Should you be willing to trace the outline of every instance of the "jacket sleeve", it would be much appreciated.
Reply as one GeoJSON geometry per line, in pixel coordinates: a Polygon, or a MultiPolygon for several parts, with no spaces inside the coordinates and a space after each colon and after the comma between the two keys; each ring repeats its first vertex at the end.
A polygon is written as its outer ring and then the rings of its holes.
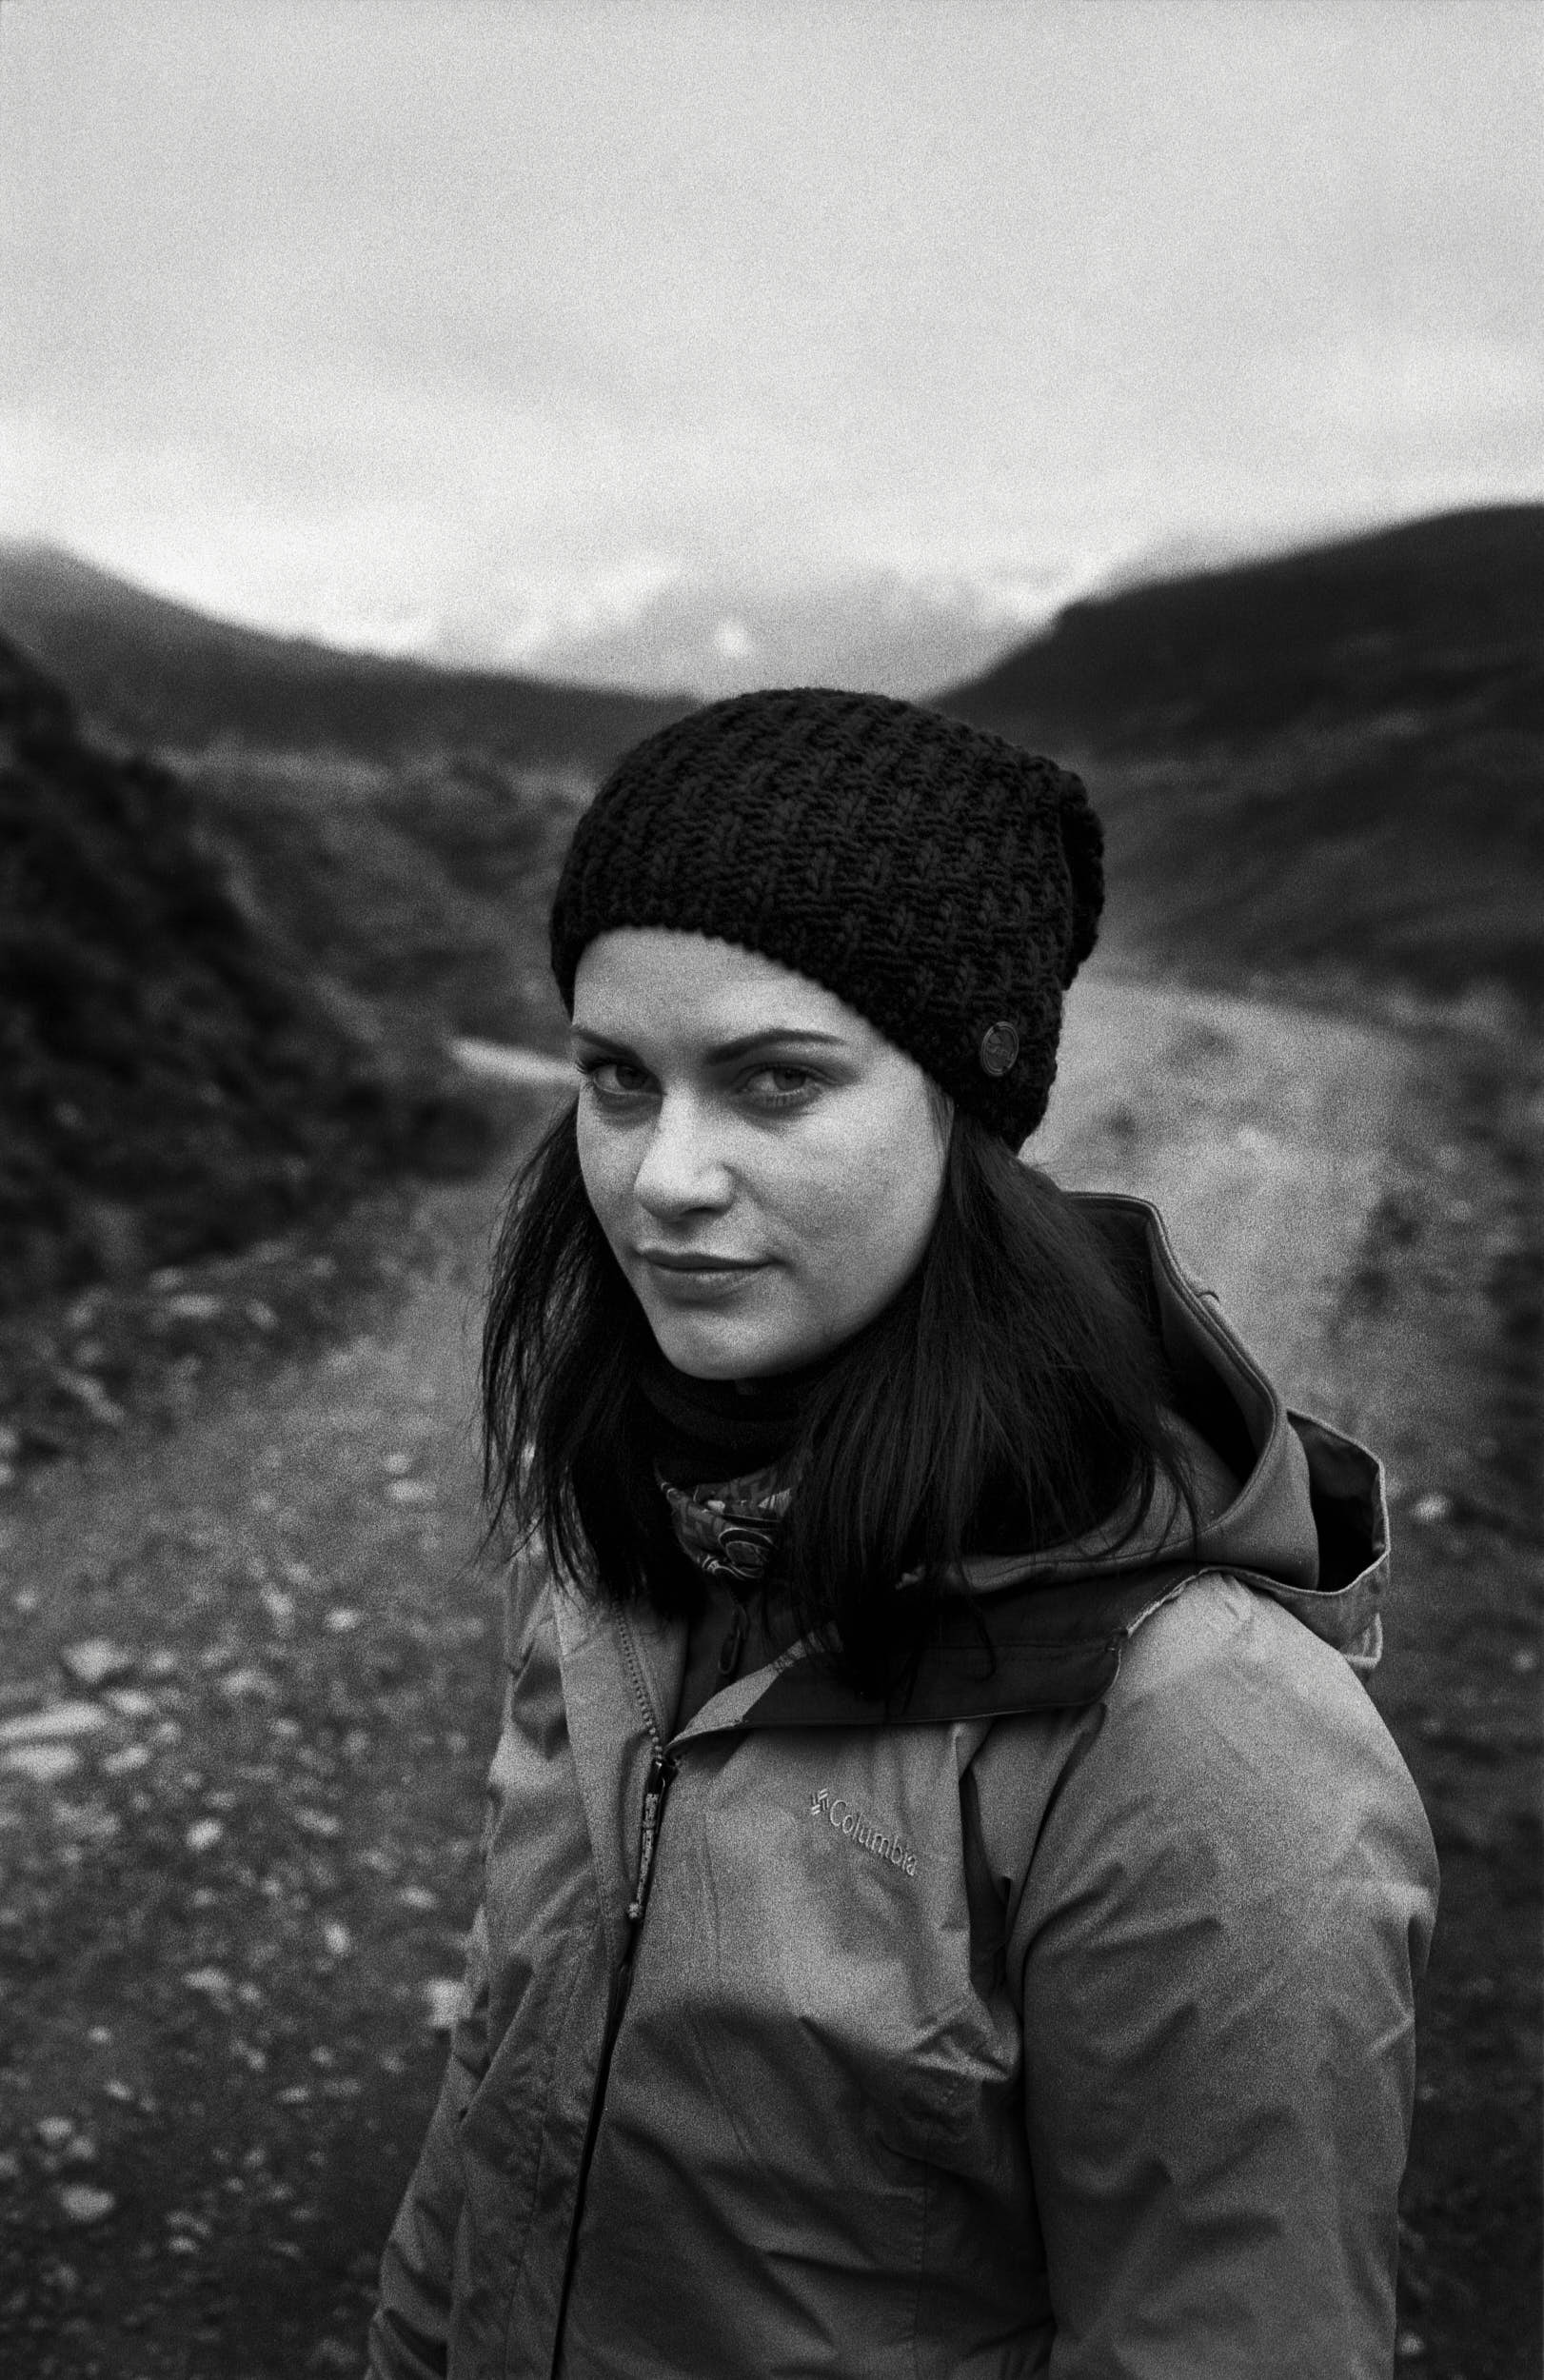
{"type": "Polygon", "coordinates": [[[1067,1724],[1066,1760],[1010,1923],[1010,1970],[1021,1994],[1029,2147],[1056,2327],[1051,2380],[1386,2380],[1393,2368],[1398,2197],[1415,2088],[1413,1998],[1435,1912],[1435,1860],[1422,1809],[1396,1747],[1349,1668],[1279,1607],[1230,1578],[1195,1585],[1136,1632],[1105,1704],[1067,1724]]]}
{"type": "Polygon", "coordinates": [[[445,2373],[456,2236],[461,2211],[462,2186],[456,2144],[456,2129],[486,2065],[487,1966],[485,1920],[480,1906],[469,1937],[462,1997],[439,2098],[414,2172],[387,2241],[381,2268],[379,2298],[368,2334],[369,2380],[430,2380],[445,2373]]]}
{"type": "MultiPolygon", "coordinates": [[[[489,1955],[485,1905],[480,1902],[468,1940],[462,1994],[440,2095],[419,2157],[383,2254],[377,2309],[369,2330],[369,2380],[436,2380],[445,2372],[454,2281],[455,2250],[464,2196],[457,2130],[488,2064],[489,1955]]],[[[490,1772],[484,1833],[485,1854],[500,1811],[500,1754],[516,1716],[516,1693],[543,1604],[545,1573],[524,1557],[513,1564],[506,1584],[505,1613],[505,1684],[501,1742],[490,1772]]]]}

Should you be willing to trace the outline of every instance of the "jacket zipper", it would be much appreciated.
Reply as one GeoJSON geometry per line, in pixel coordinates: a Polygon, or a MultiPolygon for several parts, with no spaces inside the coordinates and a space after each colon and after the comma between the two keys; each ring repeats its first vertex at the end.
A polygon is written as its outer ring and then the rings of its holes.
{"type": "Polygon", "coordinates": [[[623,1957],[609,1994],[605,2025],[581,2155],[553,2347],[552,2372],[557,2372],[577,2256],[578,2240],[589,2172],[595,2150],[613,2053],[629,1996],[637,1943],[648,1899],[664,1804],[678,1765],[669,1754],[649,1702],[625,1614],[618,1612],[617,1622],[630,1682],[651,1741],[652,1755],[644,1787],[634,1893],[627,1910],[628,1929],[623,1957]]]}

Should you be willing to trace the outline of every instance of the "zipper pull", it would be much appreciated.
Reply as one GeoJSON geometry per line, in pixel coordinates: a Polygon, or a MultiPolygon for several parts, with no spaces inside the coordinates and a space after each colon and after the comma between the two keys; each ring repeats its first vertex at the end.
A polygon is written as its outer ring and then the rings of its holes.
{"type": "Polygon", "coordinates": [[[663,1805],[677,1764],[658,1750],[651,1759],[643,1797],[636,1890],[627,1913],[630,1921],[636,1926],[641,1922],[647,1900],[663,1805]]]}

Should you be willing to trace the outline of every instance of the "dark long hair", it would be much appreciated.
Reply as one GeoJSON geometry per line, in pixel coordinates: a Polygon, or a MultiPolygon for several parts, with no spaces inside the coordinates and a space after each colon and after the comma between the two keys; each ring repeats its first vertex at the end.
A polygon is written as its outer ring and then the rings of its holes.
{"type": "MultiPolygon", "coordinates": [[[[776,1574],[802,1633],[816,1636],[850,1684],[873,1697],[892,1696],[915,1673],[945,1597],[960,1594],[960,1560],[997,1534],[1003,1551],[1049,1547],[1126,1516],[1135,1531],[1163,1479],[1195,1518],[1156,1335],[1096,1226],[1064,1193],[968,1115],[953,1115],[939,1216],[918,1267],[886,1307],[848,1341],[813,1388],[792,1457],[799,1475],[776,1574]]],[[[560,1569],[589,1594],[689,1612],[702,1582],[678,1553],[649,1455],[655,1421],[639,1383],[653,1335],[587,1201],[571,1107],[552,1124],[515,1180],[497,1244],[482,1357],[485,1488],[494,1517],[545,1542],[560,1569]]]]}

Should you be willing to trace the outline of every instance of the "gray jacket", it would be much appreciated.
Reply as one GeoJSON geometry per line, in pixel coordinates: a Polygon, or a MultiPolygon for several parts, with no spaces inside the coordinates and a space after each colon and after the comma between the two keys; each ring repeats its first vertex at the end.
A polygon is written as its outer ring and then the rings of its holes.
{"type": "Polygon", "coordinates": [[[1415,2079],[1412,2002],[1435,1911],[1435,1854],[1413,1783],[1355,1672],[1376,1660],[1388,1543],[1379,1469],[1359,1446],[1285,1409],[1257,1366],[1179,1269],[1152,1210],[1111,1199],[1091,1203],[1102,1227],[1140,1250],[1185,1410],[1230,1480],[1193,1549],[1166,1511],[1139,1535],[970,1565],[993,1652],[963,1623],[937,1649],[901,1722],[849,1695],[801,1651],[727,1687],[672,1738],[685,1628],[604,1608],[524,1563],[511,1581],[508,1703],[489,1786],[484,1894],[442,2099],[386,2251],[370,2355],[376,2380],[818,2375],[950,2380],[1370,2380],[1392,2371],[1396,2212],[1415,2079]]]}

